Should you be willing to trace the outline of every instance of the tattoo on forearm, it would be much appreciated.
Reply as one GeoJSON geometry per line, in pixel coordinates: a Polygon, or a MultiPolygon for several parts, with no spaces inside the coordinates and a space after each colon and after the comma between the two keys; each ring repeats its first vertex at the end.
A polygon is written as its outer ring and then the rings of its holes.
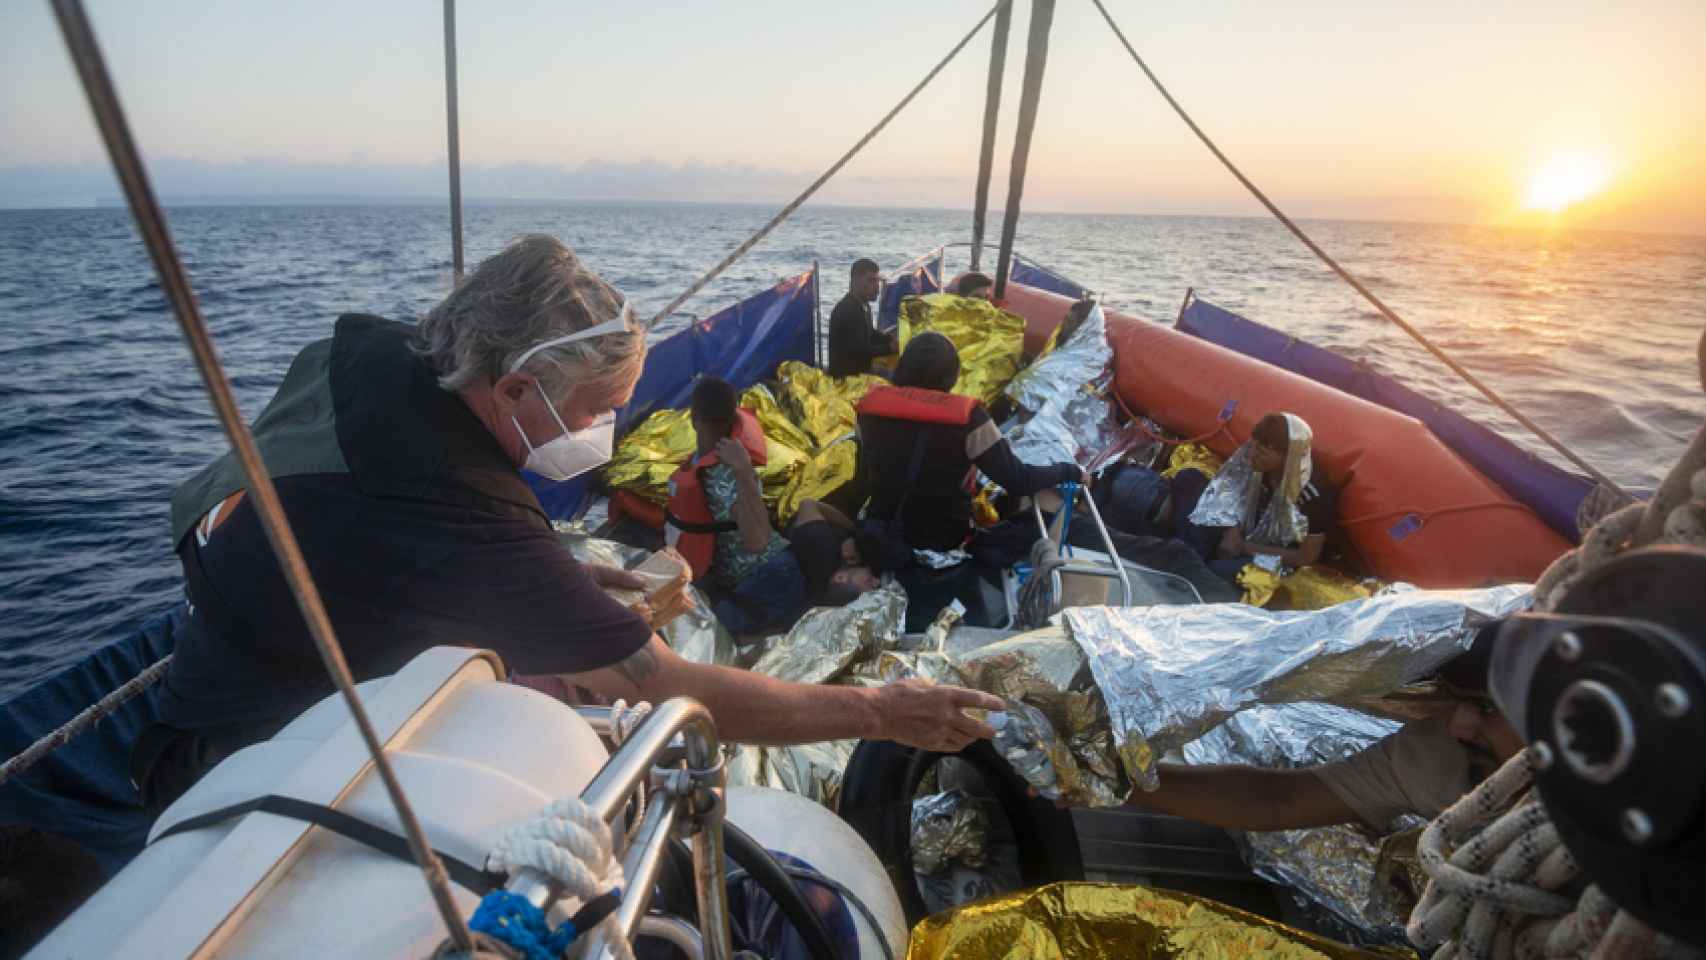
{"type": "Polygon", "coordinates": [[[646,684],[657,672],[658,667],[656,655],[647,646],[641,648],[631,655],[615,665],[616,669],[631,683],[638,689],[643,689],[646,684]]]}

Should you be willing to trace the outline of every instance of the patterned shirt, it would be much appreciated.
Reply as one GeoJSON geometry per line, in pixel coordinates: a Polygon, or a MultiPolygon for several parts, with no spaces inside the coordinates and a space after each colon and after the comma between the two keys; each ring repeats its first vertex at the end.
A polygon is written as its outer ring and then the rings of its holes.
{"type": "MultiPolygon", "coordinates": [[[[788,541],[772,529],[765,549],[757,553],[749,552],[744,545],[740,531],[736,529],[716,534],[716,543],[710,575],[713,585],[731,590],[756,569],[790,547],[788,541]]],[[[735,506],[739,495],[734,469],[720,462],[704,471],[702,477],[702,487],[709,511],[716,522],[735,522],[735,506]]]]}

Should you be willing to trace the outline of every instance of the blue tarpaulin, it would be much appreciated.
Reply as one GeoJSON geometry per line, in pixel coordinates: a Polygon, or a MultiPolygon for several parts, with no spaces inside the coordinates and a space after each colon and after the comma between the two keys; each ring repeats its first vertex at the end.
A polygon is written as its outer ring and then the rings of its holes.
{"type": "MultiPolygon", "coordinates": [[[[713,314],[650,346],[644,369],[629,404],[617,412],[617,432],[619,436],[657,410],[687,407],[695,378],[702,374],[718,375],[741,389],[773,376],[780,363],[791,359],[814,364],[818,287],[816,269],[780,281],[774,287],[713,314]]],[[[550,517],[560,519],[572,516],[584,500],[590,484],[588,477],[553,483],[530,473],[524,474],[550,517]]]]}
{"type": "Polygon", "coordinates": [[[880,329],[891,329],[897,325],[900,301],[905,297],[939,292],[942,288],[943,255],[939,252],[904,265],[897,274],[889,279],[880,297],[877,324],[880,329]]]}
{"type": "MultiPolygon", "coordinates": [[[[74,739],[0,787],[0,823],[26,825],[69,839],[88,849],[111,874],[141,851],[152,819],[145,811],[127,773],[130,747],[142,729],[159,718],[154,685],[74,739]]],[[[13,757],[172,651],[175,626],[188,612],[181,604],[143,624],[135,633],[99,649],[85,659],[0,706],[0,759],[13,757]]]]}
{"type": "Polygon", "coordinates": [[[1009,276],[1010,280],[1034,288],[1052,292],[1075,299],[1082,299],[1090,293],[1082,286],[1040,265],[1024,260],[1015,254],[1009,276]]]}
{"type": "Polygon", "coordinates": [[[1502,436],[1400,383],[1359,363],[1193,297],[1181,315],[1176,329],[1421,420],[1448,447],[1515,499],[1531,507],[1550,526],[1572,542],[1580,542],[1576,522],[1577,509],[1594,484],[1590,479],[1565,471],[1520,448],[1502,436]]]}

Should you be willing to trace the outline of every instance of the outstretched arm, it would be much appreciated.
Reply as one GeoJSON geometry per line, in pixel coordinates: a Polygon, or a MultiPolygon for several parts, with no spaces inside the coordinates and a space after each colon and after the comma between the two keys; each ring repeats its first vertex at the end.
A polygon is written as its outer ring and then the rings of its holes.
{"type": "Polygon", "coordinates": [[[850,530],[854,528],[852,520],[836,508],[824,502],[809,499],[801,502],[792,521],[795,525],[813,522],[826,522],[838,528],[850,530]]]}
{"type": "Polygon", "coordinates": [[[1126,804],[1231,829],[1262,830],[1297,829],[1358,821],[1358,815],[1316,776],[1307,769],[1273,770],[1241,765],[1194,765],[1161,763],[1157,791],[1133,791],[1126,804]]]}
{"type": "Polygon", "coordinates": [[[982,472],[1009,493],[1019,496],[1029,496],[1060,483],[1087,480],[1088,474],[1075,463],[1062,463],[1038,466],[1028,465],[1019,460],[994,425],[986,421],[978,427],[968,439],[968,454],[982,472]],[[985,446],[973,453],[979,444],[987,442],[985,446]]]}
{"type": "Polygon", "coordinates": [[[794,683],[734,668],[700,664],[684,660],[655,635],[647,645],[614,666],[564,677],[565,681],[611,699],[660,701],[676,696],[690,696],[706,704],[717,724],[720,736],[730,741],[768,745],[785,745],[839,739],[891,740],[933,751],[954,752],[995,732],[988,724],[965,714],[965,708],[1001,710],[1001,699],[975,691],[914,680],[894,682],[881,687],[828,686],[794,683]]]}

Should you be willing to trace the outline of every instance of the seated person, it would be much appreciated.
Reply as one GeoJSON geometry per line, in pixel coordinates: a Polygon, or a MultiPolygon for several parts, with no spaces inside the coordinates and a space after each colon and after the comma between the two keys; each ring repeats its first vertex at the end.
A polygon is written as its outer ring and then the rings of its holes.
{"type": "Polygon", "coordinates": [[[1268,769],[1245,765],[1193,765],[1164,763],[1159,766],[1159,788],[1152,792],[1134,791],[1127,804],[1231,829],[1282,830],[1360,822],[1377,832],[1386,832],[1401,813],[1434,818],[1524,747],[1521,737],[1488,698],[1486,680],[1497,624],[1482,628],[1470,650],[1444,666],[1439,673],[1440,688],[1456,701],[1429,718],[1408,723],[1397,732],[1346,759],[1310,768],[1268,769]]]}
{"type": "Polygon", "coordinates": [[[1203,481],[1198,471],[1183,471],[1172,486],[1169,510],[1177,536],[1196,547],[1220,575],[1235,583],[1242,568],[1258,556],[1274,556],[1287,567],[1300,568],[1325,560],[1326,541],[1336,524],[1338,494],[1317,468],[1311,451],[1312,433],[1307,423],[1292,413],[1277,413],[1266,416],[1255,425],[1250,440],[1238,449],[1212,480],[1203,481]],[[1188,472],[1195,477],[1180,480],[1188,472]]]}
{"type": "Polygon", "coordinates": [[[950,292],[963,296],[989,300],[993,300],[993,280],[987,275],[980,272],[969,272],[960,277],[950,292]]]}
{"type": "Polygon", "coordinates": [[[974,467],[1015,496],[1027,496],[1061,483],[1087,479],[1083,470],[1073,461],[1034,467],[1020,462],[979,401],[949,393],[959,377],[959,356],[952,342],[940,333],[926,332],[912,339],[899,361],[894,386],[880,386],[868,392],[858,405],[857,427],[860,444],[859,471],[871,492],[866,517],[890,525],[914,549],[946,551],[963,547],[971,531],[972,495],[968,483],[974,467]]]}
{"type": "MultiPolygon", "coordinates": [[[[773,529],[754,465],[766,462],[766,441],[754,415],[738,406],[738,393],[727,381],[705,376],[695,386],[690,407],[697,445],[695,455],[672,476],[666,535],[693,568],[695,580],[720,595],[712,607],[717,619],[739,639],[788,628],[834,584],[840,604],[877,585],[869,571],[842,570],[842,564],[827,568],[814,560],[812,569],[822,577],[821,582],[810,582],[789,541],[773,529]]],[[[796,529],[810,527],[809,521],[796,524],[796,529]]],[[[842,554],[837,542],[834,557],[842,554]]]]}
{"type": "Polygon", "coordinates": [[[881,284],[880,271],[876,261],[861,259],[852,264],[849,291],[833,308],[828,327],[828,374],[836,378],[873,373],[873,360],[893,354],[898,346],[895,332],[877,330],[873,321],[870,302],[878,297],[881,284]]]}
{"type": "MultiPolygon", "coordinates": [[[[952,551],[965,546],[972,531],[972,494],[969,483],[975,467],[1014,496],[1027,496],[1061,483],[1088,479],[1082,469],[1072,461],[1032,467],[1019,461],[983,406],[974,399],[949,393],[959,377],[959,356],[952,342],[939,333],[926,332],[910,340],[896,370],[896,386],[880,386],[867,393],[858,406],[857,429],[860,441],[859,474],[870,495],[863,528],[876,543],[864,556],[881,572],[895,572],[909,593],[908,625],[927,621],[965,586],[943,587],[944,596],[926,598],[919,581],[930,573],[913,567],[913,550],[952,551]]],[[[978,624],[980,617],[969,612],[965,622],[978,624]]],[[[972,609],[973,599],[959,596],[972,609]]]]}

